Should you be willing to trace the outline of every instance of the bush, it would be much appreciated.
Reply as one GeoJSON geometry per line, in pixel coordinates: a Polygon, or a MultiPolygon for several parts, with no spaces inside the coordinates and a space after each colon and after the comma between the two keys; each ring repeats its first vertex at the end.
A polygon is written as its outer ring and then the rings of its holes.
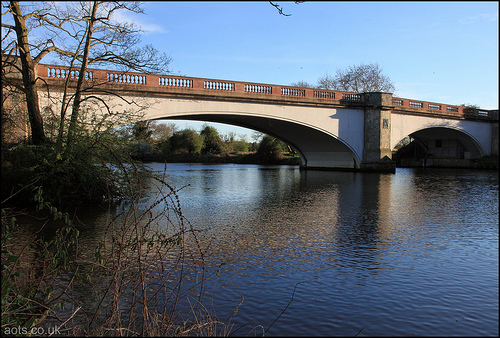
{"type": "Polygon", "coordinates": [[[152,146],[150,143],[142,142],[140,143],[136,143],[130,144],[127,148],[129,154],[133,159],[143,161],[149,161],[154,155],[154,151],[152,146]]]}
{"type": "Polygon", "coordinates": [[[269,135],[265,135],[262,140],[257,151],[257,155],[262,163],[276,163],[280,162],[283,158],[282,154],[286,149],[286,144],[279,140],[269,135]]]}
{"type": "Polygon", "coordinates": [[[52,142],[46,142],[40,145],[31,145],[21,144],[4,151],[2,159],[2,201],[14,191],[22,190],[11,200],[22,203],[30,203],[32,198],[30,189],[36,185],[42,187],[45,193],[46,199],[57,206],[90,202],[98,203],[114,195],[115,191],[112,185],[108,185],[108,178],[111,172],[107,164],[110,161],[103,158],[103,149],[98,147],[88,139],[82,139],[73,146],[60,149],[52,142]]]}
{"type": "MultiPolygon", "coordinates": [[[[132,164],[129,179],[118,186],[124,198],[115,217],[110,218],[99,244],[94,250],[78,248],[79,232],[70,219],[69,214],[60,212],[42,197],[42,188],[29,189],[32,196],[34,189],[38,211],[45,211],[45,217],[40,218],[42,227],[21,246],[14,235],[18,224],[11,209],[2,209],[2,332],[14,332],[19,327],[28,330],[34,327],[42,328],[47,332],[56,325],[67,336],[104,336],[113,335],[142,336],[208,336],[225,335],[232,327],[219,321],[215,313],[204,304],[206,269],[204,259],[205,253],[199,244],[198,230],[182,215],[177,188],[172,187],[159,175],[152,175],[139,181],[147,186],[153,181],[157,190],[150,200],[148,196],[149,190],[137,190],[134,175],[141,171],[132,164]],[[64,223],[54,236],[45,236],[41,230],[50,220],[51,216],[59,223],[64,223]],[[75,297],[74,290],[84,287],[92,290],[86,298],[75,297]],[[28,254],[27,247],[32,247],[34,254],[28,254]],[[65,309],[73,311],[69,318],[65,309]]],[[[123,168],[130,164],[117,164],[123,168]]]]}
{"type": "Polygon", "coordinates": [[[248,152],[249,150],[249,146],[247,142],[243,140],[239,140],[241,141],[237,141],[234,146],[234,151],[237,152],[248,152]]]}
{"type": "Polygon", "coordinates": [[[193,153],[200,153],[201,149],[203,145],[203,140],[198,134],[195,130],[189,129],[185,129],[174,133],[173,135],[169,140],[169,152],[172,154],[184,152],[193,153]]]}
{"type": "Polygon", "coordinates": [[[1,280],[2,298],[2,333],[16,330],[21,328],[27,331],[43,322],[47,316],[55,312],[58,307],[63,307],[62,296],[72,283],[84,277],[78,273],[78,268],[76,263],[79,232],[73,225],[68,214],[59,211],[43,198],[41,188],[37,187],[29,190],[32,195],[35,190],[34,200],[37,212],[44,210],[47,217],[53,217],[54,222],[61,220],[64,224],[51,240],[46,241],[39,237],[39,232],[33,235],[17,237],[18,225],[16,214],[12,209],[2,208],[1,213],[2,234],[1,239],[2,261],[2,276],[1,280]],[[67,285],[61,286],[66,280],[60,276],[69,276],[73,276],[67,285]]]}

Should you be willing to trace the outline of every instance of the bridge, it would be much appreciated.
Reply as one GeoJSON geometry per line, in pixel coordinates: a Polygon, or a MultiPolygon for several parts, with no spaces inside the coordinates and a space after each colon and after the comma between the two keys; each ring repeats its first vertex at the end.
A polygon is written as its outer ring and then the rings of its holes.
{"type": "MultiPolygon", "coordinates": [[[[395,167],[391,156],[397,144],[407,136],[414,138],[425,147],[427,154],[427,165],[453,164],[458,165],[489,155],[498,155],[498,110],[474,109],[460,106],[395,97],[389,93],[358,93],[257,83],[178,76],[122,72],[99,69],[87,69],[86,76],[86,96],[99,95],[100,100],[94,100],[94,109],[109,110],[116,113],[142,106],[141,120],[165,120],[172,119],[193,120],[224,123],[248,128],[274,136],[286,142],[300,155],[302,168],[392,171],[395,167]]],[[[45,83],[40,106],[58,111],[57,96],[67,79],[71,85],[76,84],[77,72],[66,67],[40,64],[38,68],[38,75],[45,83]]]]}

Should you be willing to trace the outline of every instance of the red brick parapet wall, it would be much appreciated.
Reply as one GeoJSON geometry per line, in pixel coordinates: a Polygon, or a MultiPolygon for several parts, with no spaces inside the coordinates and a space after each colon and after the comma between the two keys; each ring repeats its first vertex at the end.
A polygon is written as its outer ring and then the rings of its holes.
{"type": "MultiPolygon", "coordinates": [[[[149,89],[153,91],[160,89],[180,90],[185,93],[191,90],[198,92],[205,91],[215,93],[221,97],[226,96],[230,97],[237,93],[251,97],[257,95],[272,98],[278,97],[282,100],[296,101],[301,98],[311,101],[339,103],[353,105],[364,103],[364,94],[349,92],[336,91],[313,88],[303,88],[297,87],[223,80],[166,75],[151,74],[94,69],[87,69],[85,79],[94,83],[122,84],[133,89],[149,89]]],[[[487,120],[498,120],[498,111],[468,108],[463,106],[459,106],[394,97],[392,99],[393,110],[398,112],[451,117],[460,118],[477,118],[487,120]]],[[[73,80],[78,79],[78,71],[61,66],[38,64],[38,76],[46,80],[62,80],[69,76],[73,80]]]]}

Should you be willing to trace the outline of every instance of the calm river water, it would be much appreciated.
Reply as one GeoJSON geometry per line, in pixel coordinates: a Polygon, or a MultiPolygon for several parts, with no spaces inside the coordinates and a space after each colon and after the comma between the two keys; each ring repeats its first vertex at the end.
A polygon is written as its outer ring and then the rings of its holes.
{"type": "MultiPolygon", "coordinates": [[[[222,320],[245,298],[232,320],[234,335],[256,335],[269,328],[264,336],[356,336],[479,336],[498,336],[499,273],[498,269],[499,191],[498,173],[494,171],[439,169],[397,169],[396,174],[313,171],[300,171],[298,167],[290,166],[167,164],[166,181],[177,188],[184,187],[179,193],[183,213],[196,228],[201,230],[200,239],[210,241],[207,258],[214,266],[225,263],[206,283],[211,305],[222,320]]],[[[165,165],[152,163],[150,167],[161,172],[165,165]]]]}

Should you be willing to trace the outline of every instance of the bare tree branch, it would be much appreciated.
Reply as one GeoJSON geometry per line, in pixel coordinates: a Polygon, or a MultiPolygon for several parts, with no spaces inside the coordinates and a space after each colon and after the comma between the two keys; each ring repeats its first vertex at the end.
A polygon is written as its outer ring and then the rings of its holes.
{"type": "MultiPolygon", "coordinates": [[[[291,16],[291,14],[285,14],[282,7],[276,3],[272,1],[269,1],[269,3],[277,9],[280,15],[287,16],[291,16]]],[[[304,2],[306,1],[294,1],[295,4],[299,4],[304,2]]]]}

